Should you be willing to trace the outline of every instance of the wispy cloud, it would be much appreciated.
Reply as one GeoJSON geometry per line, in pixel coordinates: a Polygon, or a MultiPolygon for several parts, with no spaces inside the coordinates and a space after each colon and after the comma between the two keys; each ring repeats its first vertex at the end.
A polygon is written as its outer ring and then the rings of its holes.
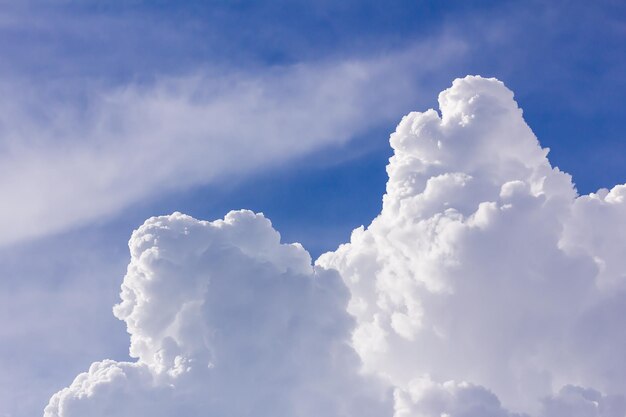
{"type": "Polygon", "coordinates": [[[441,65],[455,59],[464,51],[462,43],[443,37],[404,50],[379,56],[271,68],[250,73],[201,70],[184,77],[163,77],[147,84],[135,84],[112,88],[92,88],[79,94],[36,90],[39,86],[20,84],[4,85],[0,109],[0,192],[4,198],[0,208],[1,244],[54,232],[114,213],[127,206],[160,193],[251,173],[258,169],[283,163],[317,149],[344,142],[406,110],[441,65]]]}

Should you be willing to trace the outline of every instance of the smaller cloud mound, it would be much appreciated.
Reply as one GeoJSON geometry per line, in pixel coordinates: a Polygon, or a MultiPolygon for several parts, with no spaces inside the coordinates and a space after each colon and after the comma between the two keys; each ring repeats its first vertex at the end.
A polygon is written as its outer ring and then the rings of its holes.
{"type": "Polygon", "coordinates": [[[133,234],[130,241],[131,259],[122,287],[121,302],[113,308],[115,315],[126,322],[131,338],[130,354],[138,360],[134,363],[107,361],[94,363],[87,373],[79,375],[71,385],[53,396],[45,410],[45,417],[97,417],[197,415],[240,416],[378,416],[391,414],[388,392],[373,380],[359,375],[360,361],[348,343],[354,320],[344,311],[349,296],[337,273],[312,268],[309,254],[298,244],[280,244],[280,236],[262,215],[246,211],[230,212],[223,220],[206,223],[178,213],[168,216],[151,218],[133,234]]]}

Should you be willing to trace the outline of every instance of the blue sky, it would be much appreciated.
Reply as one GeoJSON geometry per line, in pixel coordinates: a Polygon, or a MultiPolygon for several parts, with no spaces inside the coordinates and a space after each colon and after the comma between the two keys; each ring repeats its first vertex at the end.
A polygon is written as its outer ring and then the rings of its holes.
{"type": "Polygon", "coordinates": [[[550,147],[550,162],[572,175],[579,192],[587,193],[625,181],[626,175],[626,80],[626,7],[622,1],[451,1],[439,0],[345,1],[68,1],[0,1],[0,164],[3,227],[7,232],[0,248],[0,323],[7,323],[0,353],[0,394],[0,417],[26,417],[39,413],[51,395],[94,360],[104,357],[124,359],[128,345],[123,325],[110,315],[127,262],[127,242],[131,232],[149,216],[180,211],[202,219],[220,218],[231,209],[246,208],[265,213],[287,241],[302,242],[314,258],[347,240],[351,230],[378,215],[386,180],[385,166],[391,154],[387,139],[404,113],[436,106],[437,93],[449,86],[454,78],[471,74],[498,77],[514,92],[526,120],[544,147],[550,147]],[[152,131],[146,125],[161,120],[142,108],[156,109],[161,104],[170,117],[152,131]],[[88,345],[62,346],[76,331],[91,334],[88,345]],[[218,138],[211,147],[178,140],[186,135],[218,138]],[[96,302],[86,306],[78,294],[100,294],[96,302]],[[189,119],[177,117],[190,109],[179,103],[189,103],[198,113],[189,119]],[[21,306],[31,312],[13,322],[13,311],[21,306]]]}

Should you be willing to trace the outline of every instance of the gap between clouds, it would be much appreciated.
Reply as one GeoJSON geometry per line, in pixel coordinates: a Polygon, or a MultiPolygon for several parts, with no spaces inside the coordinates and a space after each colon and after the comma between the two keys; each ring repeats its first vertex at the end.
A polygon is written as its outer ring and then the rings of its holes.
{"type": "Polygon", "coordinates": [[[0,214],[2,228],[1,245],[60,231],[111,215],[134,203],[168,191],[220,181],[225,182],[258,170],[286,163],[313,151],[340,144],[390,120],[409,105],[409,98],[427,87],[439,68],[462,55],[464,44],[444,36],[412,46],[405,50],[369,57],[330,62],[307,63],[245,72],[201,71],[189,76],[162,78],[146,85],[133,85],[109,89],[101,87],[71,87],[83,91],[79,94],[46,91],[46,86],[33,86],[23,82],[4,82],[0,109],[0,193],[3,197],[0,214]]]}
{"type": "Polygon", "coordinates": [[[434,110],[406,115],[390,138],[394,154],[388,167],[389,179],[381,213],[367,228],[355,229],[350,242],[320,257],[312,267],[308,253],[298,244],[280,244],[280,236],[264,216],[247,211],[230,212],[223,221],[203,222],[178,213],[150,219],[134,233],[130,242],[131,260],[114,314],[126,322],[136,363],[100,361],[53,397],[45,412],[46,417],[173,415],[293,416],[498,417],[623,417],[626,412],[626,331],[621,321],[626,313],[626,270],[624,238],[626,219],[626,184],[578,197],[569,175],[552,167],[513,99],[513,93],[496,80],[467,76],[439,95],[440,115],[434,110]]]}

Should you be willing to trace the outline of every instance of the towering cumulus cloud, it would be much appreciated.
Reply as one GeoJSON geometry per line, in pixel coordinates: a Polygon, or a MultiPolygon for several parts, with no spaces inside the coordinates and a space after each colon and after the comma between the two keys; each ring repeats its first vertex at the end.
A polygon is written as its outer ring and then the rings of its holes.
{"type": "Polygon", "coordinates": [[[351,242],[317,260],[318,265],[339,271],[352,294],[348,310],[358,321],[352,340],[368,371],[380,375],[396,388],[396,416],[508,416],[506,409],[542,416],[624,416],[626,412],[626,325],[626,187],[622,186],[578,198],[569,176],[551,166],[507,88],[495,79],[471,77],[457,80],[439,96],[441,116],[434,110],[406,115],[389,139],[395,152],[388,167],[389,179],[381,213],[368,228],[353,231],[351,242]]]}
{"type": "Polygon", "coordinates": [[[150,219],[130,238],[131,261],[114,314],[127,323],[134,362],[100,361],[51,399],[44,417],[208,416],[213,417],[393,417],[625,417],[626,409],[626,185],[579,197],[568,175],[551,166],[508,89],[496,79],[469,77],[457,80],[439,96],[441,115],[434,110],[406,115],[390,138],[395,153],[388,166],[389,180],[381,214],[366,228],[355,229],[350,242],[323,256],[312,266],[308,253],[299,245],[285,245],[265,217],[245,211],[229,213],[223,221],[201,222],[180,214],[150,219]]]}

